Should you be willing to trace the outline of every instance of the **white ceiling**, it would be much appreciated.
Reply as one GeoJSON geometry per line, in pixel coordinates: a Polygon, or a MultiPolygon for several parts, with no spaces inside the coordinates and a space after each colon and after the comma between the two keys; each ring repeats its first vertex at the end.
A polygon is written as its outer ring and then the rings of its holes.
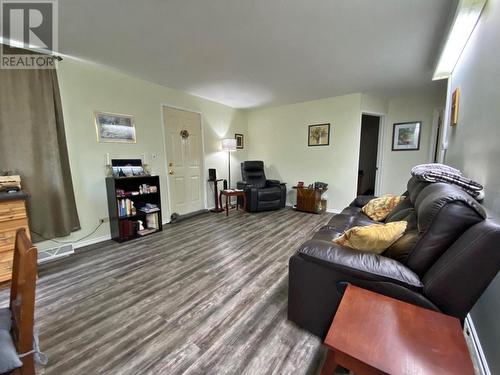
{"type": "Polygon", "coordinates": [[[248,108],[291,103],[357,92],[369,92],[390,97],[412,91],[432,88],[431,78],[450,15],[456,7],[456,0],[59,0],[59,52],[114,67],[135,76],[237,108],[248,108]]]}

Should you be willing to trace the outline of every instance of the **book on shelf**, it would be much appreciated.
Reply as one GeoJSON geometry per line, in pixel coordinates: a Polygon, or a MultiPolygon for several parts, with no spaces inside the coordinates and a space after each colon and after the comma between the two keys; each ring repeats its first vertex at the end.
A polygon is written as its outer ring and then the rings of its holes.
{"type": "Polygon", "coordinates": [[[129,199],[122,199],[118,200],[118,211],[119,217],[124,217],[134,215],[136,214],[136,208],[133,201],[129,199]]]}

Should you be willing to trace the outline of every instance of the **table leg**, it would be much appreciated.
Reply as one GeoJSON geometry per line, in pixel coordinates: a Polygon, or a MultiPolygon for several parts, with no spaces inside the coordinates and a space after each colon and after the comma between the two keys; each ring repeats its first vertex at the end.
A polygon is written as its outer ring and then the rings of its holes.
{"type": "Polygon", "coordinates": [[[226,195],[226,216],[228,216],[229,212],[229,195],[226,195]]]}
{"type": "Polygon", "coordinates": [[[219,206],[221,211],[223,211],[222,198],[222,192],[221,190],[219,197],[219,206]]]}
{"type": "Polygon", "coordinates": [[[328,351],[327,356],[323,365],[320,375],[334,375],[335,370],[338,366],[335,359],[335,355],[333,351],[329,350],[328,351]]]}

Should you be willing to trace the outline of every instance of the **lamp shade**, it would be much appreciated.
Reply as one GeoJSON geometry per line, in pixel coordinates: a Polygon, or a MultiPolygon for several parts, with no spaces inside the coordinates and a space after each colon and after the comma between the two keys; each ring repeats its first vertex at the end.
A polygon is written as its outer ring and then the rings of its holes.
{"type": "Polygon", "coordinates": [[[227,151],[235,151],[237,143],[236,144],[236,139],[232,138],[225,138],[227,139],[222,139],[221,143],[222,147],[222,150],[227,151]]]}

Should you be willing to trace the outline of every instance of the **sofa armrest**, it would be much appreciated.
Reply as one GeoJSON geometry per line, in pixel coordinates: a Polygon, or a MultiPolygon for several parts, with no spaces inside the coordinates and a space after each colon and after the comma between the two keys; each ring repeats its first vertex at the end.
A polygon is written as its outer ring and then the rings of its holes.
{"type": "Polygon", "coordinates": [[[360,207],[360,208],[366,205],[368,202],[377,197],[370,195],[359,195],[361,196],[357,196],[350,205],[352,207],[360,207]]]}
{"type": "Polygon", "coordinates": [[[302,245],[298,253],[303,258],[344,274],[363,280],[382,281],[389,282],[401,285],[412,290],[421,290],[423,285],[419,277],[411,270],[396,260],[372,253],[346,248],[330,242],[321,240],[309,240],[302,245]]]}
{"type": "Polygon", "coordinates": [[[267,180],[266,181],[266,186],[270,186],[268,187],[275,186],[285,185],[283,184],[278,180],[269,179],[267,180]]]}
{"type": "Polygon", "coordinates": [[[238,181],[236,185],[237,187],[237,189],[241,189],[244,190],[251,187],[253,185],[246,183],[248,182],[242,181],[238,181]]]}

